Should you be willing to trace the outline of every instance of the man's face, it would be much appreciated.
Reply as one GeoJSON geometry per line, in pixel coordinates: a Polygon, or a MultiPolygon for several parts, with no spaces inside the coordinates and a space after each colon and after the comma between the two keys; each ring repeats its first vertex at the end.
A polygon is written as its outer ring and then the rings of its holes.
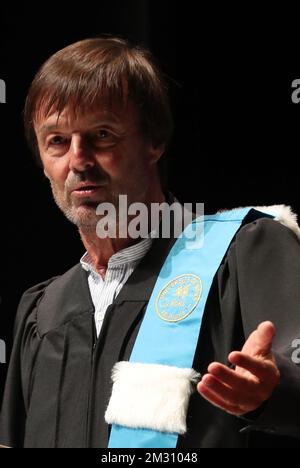
{"type": "Polygon", "coordinates": [[[99,218],[95,212],[98,205],[102,202],[109,202],[118,207],[118,195],[127,194],[129,203],[138,202],[147,202],[152,189],[153,178],[156,173],[156,163],[163,151],[163,147],[155,148],[140,132],[137,112],[132,104],[128,104],[126,108],[121,109],[114,106],[110,109],[104,107],[76,117],[66,108],[58,118],[57,112],[38,120],[35,124],[35,128],[40,154],[46,175],[50,181],[55,200],[68,219],[79,227],[86,228],[95,227],[99,218]]]}

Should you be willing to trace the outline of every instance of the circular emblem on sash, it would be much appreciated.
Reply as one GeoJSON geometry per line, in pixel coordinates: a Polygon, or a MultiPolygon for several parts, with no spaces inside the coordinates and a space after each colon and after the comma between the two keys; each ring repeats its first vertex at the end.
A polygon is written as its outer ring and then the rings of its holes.
{"type": "Polygon", "coordinates": [[[159,317],[164,320],[170,322],[175,322],[183,320],[189,315],[190,315],[197,305],[200,299],[202,292],[202,281],[197,275],[191,274],[184,274],[170,281],[160,292],[156,300],[156,311],[159,317]]]}

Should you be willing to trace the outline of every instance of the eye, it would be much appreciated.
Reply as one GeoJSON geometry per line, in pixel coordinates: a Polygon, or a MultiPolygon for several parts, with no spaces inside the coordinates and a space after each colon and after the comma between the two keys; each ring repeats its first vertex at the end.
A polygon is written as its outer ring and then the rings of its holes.
{"type": "Polygon", "coordinates": [[[56,146],[61,145],[66,143],[66,138],[60,135],[56,135],[49,139],[48,144],[56,146]]]}
{"type": "Polygon", "coordinates": [[[108,137],[109,136],[110,136],[109,132],[105,129],[99,129],[97,132],[96,136],[100,139],[104,139],[108,137]]]}
{"type": "Polygon", "coordinates": [[[111,131],[104,128],[99,128],[101,129],[98,129],[90,135],[90,140],[93,145],[97,148],[109,148],[114,145],[118,142],[118,138],[116,134],[111,131]]]}
{"type": "Polygon", "coordinates": [[[69,147],[70,143],[70,137],[65,135],[58,134],[50,135],[47,137],[44,148],[47,153],[48,154],[54,156],[61,156],[66,153],[69,147]]]}

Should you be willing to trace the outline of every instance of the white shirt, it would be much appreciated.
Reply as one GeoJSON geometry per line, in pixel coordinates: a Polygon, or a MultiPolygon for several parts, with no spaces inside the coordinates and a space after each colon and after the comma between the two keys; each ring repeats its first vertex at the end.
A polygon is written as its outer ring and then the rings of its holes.
{"type": "Polygon", "coordinates": [[[112,256],[109,260],[104,280],[101,276],[95,269],[87,251],[83,256],[80,261],[83,268],[89,272],[88,279],[88,283],[92,299],[95,309],[95,323],[98,337],[100,332],[104,317],[108,306],[111,305],[138,264],[151,247],[153,240],[149,237],[127,248],[121,250],[112,256]]]}

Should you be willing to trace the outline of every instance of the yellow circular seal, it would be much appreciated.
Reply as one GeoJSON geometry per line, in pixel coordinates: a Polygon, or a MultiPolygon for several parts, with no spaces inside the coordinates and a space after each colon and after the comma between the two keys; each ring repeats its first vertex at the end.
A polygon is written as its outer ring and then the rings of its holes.
{"type": "Polygon", "coordinates": [[[179,276],[169,282],[160,292],[156,300],[156,311],[159,317],[164,320],[170,322],[175,322],[183,320],[189,315],[190,315],[197,305],[200,299],[202,292],[202,281],[197,275],[191,274],[185,274],[180,276],[179,276]]]}

